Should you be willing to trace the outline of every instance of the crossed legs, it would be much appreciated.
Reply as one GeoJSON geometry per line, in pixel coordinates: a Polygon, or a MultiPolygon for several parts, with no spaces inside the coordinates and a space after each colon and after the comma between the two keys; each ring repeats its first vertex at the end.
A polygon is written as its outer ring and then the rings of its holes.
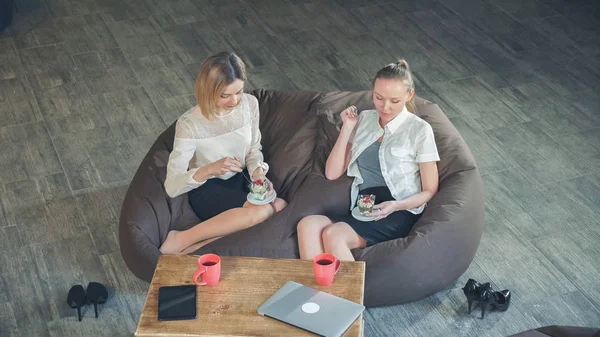
{"type": "Polygon", "coordinates": [[[341,222],[333,223],[328,217],[320,215],[312,215],[304,218],[299,222],[297,227],[300,256],[301,259],[312,259],[317,255],[323,253],[329,253],[334,255],[341,260],[348,261],[355,261],[350,249],[366,247],[367,242],[354,231],[347,223],[341,222]]]}
{"type": "Polygon", "coordinates": [[[260,205],[254,205],[247,202],[241,207],[230,209],[202,222],[187,230],[181,231],[171,230],[162,244],[159,250],[164,254],[188,254],[211,242],[216,240],[224,236],[253,226],[264,221],[275,213],[280,211],[288,204],[283,199],[277,198],[272,204],[260,205]]]}

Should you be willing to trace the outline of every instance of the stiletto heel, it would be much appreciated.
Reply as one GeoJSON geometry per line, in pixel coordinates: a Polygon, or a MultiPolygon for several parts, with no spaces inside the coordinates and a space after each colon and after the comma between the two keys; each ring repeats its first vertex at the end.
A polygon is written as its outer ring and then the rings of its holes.
{"type": "Polygon", "coordinates": [[[68,305],[72,308],[77,309],[78,315],[78,320],[82,322],[81,307],[86,303],[86,295],[85,291],[81,285],[76,285],[70,288],[68,293],[67,300],[68,305]]]}
{"type": "Polygon", "coordinates": [[[89,282],[87,289],[87,296],[89,301],[94,304],[95,314],[96,319],[99,317],[98,312],[98,304],[103,304],[107,302],[108,296],[108,292],[105,286],[97,282],[89,282]]]}
{"type": "Polygon", "coordinates": [[[485,315],[485,311],[487,306],[491,304],[494,298],[493,290],[492,289],[490,283],[486,283],[481,285],[478,291],[478,296],[477,300],[480,304],[481,308],[481,318],[483,319],[485,315]]]}
{"type": "Polygon", "coordinates": [[[463,292],[467,298],[468,302],[468,313],[470,314],[471,312],[473,300],[477,298],[480,285],[477,281],[473,279],[469,279],[463,288],[462,287],[463,292]]]}

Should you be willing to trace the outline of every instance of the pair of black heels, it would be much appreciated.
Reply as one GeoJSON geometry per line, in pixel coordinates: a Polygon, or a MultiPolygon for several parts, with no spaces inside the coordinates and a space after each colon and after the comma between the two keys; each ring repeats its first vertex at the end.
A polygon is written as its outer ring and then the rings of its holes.
{"type": "Polygon", "coordinates": [[[89,282],[87,289],[87,294],[82,285],[76,285],[71,288],[68,293],[67,300],[68,305],[73,309],[77,309],[78,315],[78,320],[82,322],[81,308],[88,302],[94,304],[95,313],[95,317],[98,318],[98,304],[103,304],[107,301],[108,297],[108,293],[107,288],[103,285],[97,282],[89,282]]]}
{"type": "Polygon", "coordinates": [[[478,302],[481,308],[481,318],[484,318],[486,310],[488,306],[492,310],[503,312],[509,308],[511,299],[511,294],[510,290],[494,291],[489,282],[482,284],[473,279],[469,279],[462,289],[468,301],[468,313],[471,314],[472,304],[474,301],[478,302]]]}

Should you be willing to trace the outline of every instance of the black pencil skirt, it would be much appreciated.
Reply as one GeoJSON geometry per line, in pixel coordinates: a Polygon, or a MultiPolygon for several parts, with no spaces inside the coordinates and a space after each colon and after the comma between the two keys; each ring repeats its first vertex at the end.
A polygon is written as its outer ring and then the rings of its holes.
{"type": "MultiPolygon", "coordinates": [[[[395,212],[380,220],[367,222],[360,221],[354,218],[349,212],[344,215],[326,215],[334,222],[344,222],[351,226],[357,234],[367,241],[367,247],[385,241],[391,240],[408,236],[409,233],[416,221],[420,218],[421,214],[414,214],[405,210],[395,212]]],[[[359,194],[372,194],[376,196],[375,200],[377,204],[387,201],[395,200],[387,187],[374,187],[361,190],[359,194]]]]}
{"type": "Polygon", "coordinates": [[[204,184],[197,188],[188,192],[189,203],[192,208],[198,217],[203,221],[207,220],[227,210],[240,207],[246,202],[249,191],[249,184],[241,173],[239,173],[226,180],[215,178],[207,180],[204,184]]]}

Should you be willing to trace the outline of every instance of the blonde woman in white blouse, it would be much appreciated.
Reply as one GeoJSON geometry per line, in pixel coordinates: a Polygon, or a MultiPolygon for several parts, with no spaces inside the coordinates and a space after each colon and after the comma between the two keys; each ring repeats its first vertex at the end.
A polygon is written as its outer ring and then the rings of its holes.
{"type": "Polygon", "coordinates": [[[234,53],[223,52],[210,57],[203,63],[196,82],[196,99],[198,104],[183,114],[177,121],[173,149],[169,158],[165,188],[168,195],[173,198],[188,192],[189,203],[202,222],[185,231],[171,230],[159,250],[164,254],[183,254],[192,252],[204,245],[223,236],[255,225],[265,220],[286,206],[286,202],[278,197],[266,205],[256,205],[246,202],[248,181],[243,175],[247,175],[253,181],[259,179],[267,181],[269,185],[268,195],[274,193],[272,183],[265,177],[269,167],[264,161],[261,144],[261,134],[259,130],[259,112],[258,101],[254,96],[243,93],[244,83],[246,79],[245,66],[242,60],[234,53]]]}

